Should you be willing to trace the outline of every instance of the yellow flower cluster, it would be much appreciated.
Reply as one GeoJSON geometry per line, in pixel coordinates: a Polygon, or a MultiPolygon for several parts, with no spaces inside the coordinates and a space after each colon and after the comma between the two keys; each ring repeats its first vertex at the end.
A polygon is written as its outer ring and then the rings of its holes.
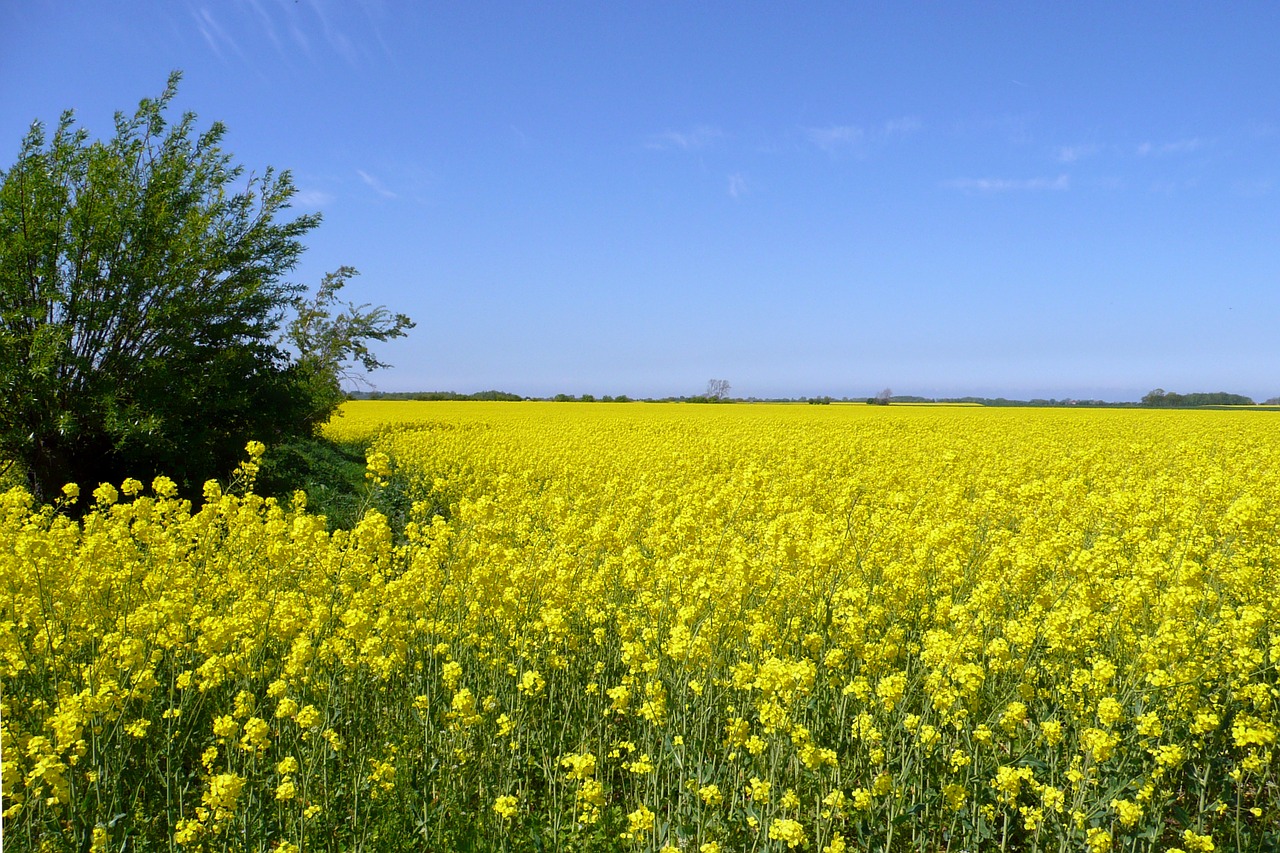
{"type": "MultiPolygon", "coordinates": [[[[1264,849],[1280,816],[1276,792],[1280,641],[1280,436],[1268,413],[1034,410],[923,407],[350,403],[330,431],[370,442],[368,488],[402,488],[413,506],[396,524],[371,510],[353,530],[329,533],[300,497],[288,506],[211,483],[198,511],[177,498],[169,481],[97,486],[91,514],[73,522],[16,490],[0,496],[0,662],[5,832],[20,847],[119,847],[127,834],[153,834],[150,846],[364,849],[382,845],[521,847],[711,851],[746,849],[1214,849],[1214,843],[1264,849]]],[[[253,445],[237,477],[251,490],[261,447],[253,445]]]]}

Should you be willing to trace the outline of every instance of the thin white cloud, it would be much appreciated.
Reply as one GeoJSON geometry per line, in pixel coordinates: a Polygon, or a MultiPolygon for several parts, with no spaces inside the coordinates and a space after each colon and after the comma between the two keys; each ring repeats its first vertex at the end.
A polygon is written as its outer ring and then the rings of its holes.
{"type": "Polygon", "coordinates": [[[1140,156],[1182,154],[1193,152],[1204,146],[1205,142],[1202,138],[1190,138],[1158,144],[1145,142],[1138,146],[1136,152],[1140,156]]]}
{"type": "Polygon", "coordinates": [[[657,150],[691,150],[704,148],[713,144],[724,136],[724,132],[714,126],[702,124],[686,131],[669,130],[661,133],[651,135],[646,142],[646,147],[657,150]]]}
{"type": "Polygon", "coordinates": [[[1007,143],[1015,145],[1023,145],[1034,140],[1030,128],[1035,120],[1034,114],[1007,114],[985,115],[961,120],[953,125],[954,131],[966,137],[1000,136],[1007,143]]]}
{"type": "Polygon", "coordinates": [[[733,199],[738,199],[748,191],[748,185],[744,176],[740,173],[735,173],[728,176],[728,193],[733,199]]]}
{"type": "Polygon", "coordinates": [[[292,23],[289,27],[290,34],[297,45],[307,57],[311,57],[311,46],[310,41],[305,32],[296,23],[292,23]]]}
{"type": "Polygon", "coordinates": [[[1100,145],[1094,144],[1080,144],[1082,145],[1064,146],[1059,147],[1056,154],[1056,159],[1062,163],[1074,163],[1084,158],[1097,155],[1102,149],[1100,145]]]}
{"type": "Polygon", "coordinates": [[[866,135],[862,128],[850,125],[837,125],[825,127],[810,127],[804,129],[804,133],[809,142],[818,148],[829,153],[834,153],[841,150],[846,150],[861,143],[866,135]]]}
{"type": "Polygon", "coordinates": [[[885,135],[896,135],[913,133],[921,129],[922,123],[918,117],[912,116],[905,116],[886,121],[883,128],[885,135]]]}
{"type": "Polygon", "coordinates": [[[381,196],[388,199],[397,198],[397,194],[386,188],[378,178],[358,168],[356,172],[363,182],[381,196]]]}
{"type": "Polygon", "coordinates": [[[276,32],[273,20],[271,16],[267,10],[263,8],[259,0],[248,0],[249,5],[258,19],[262,29],[272,43],[278,53],[282,52],[282,44],[276,32]]]}
{"type": "Polygon", "coordinates": [[[191,11],[200,34],[210,48],[218,57],[222,58],[219,42],[219,38],[221,29],[210,11],[206,7],[191,11]]]}
{"type": "Polygon", "coordinates": [[[944,182],[943,186],[950,189],[985,192],[1052,191],[1063,191],[1069,189],[1070,183],[1068,174],[1062,174],[1054,178],[1008,179],[1002,178],[962,178],[944,182]]]}
{"type": "Polygon", "coordinates": [[[299,207],[310,208],[316,208],[331,204],[335,197],[330,193],[319,190],[299,190],[293,197],[294,204],[299,207]]]}
{"type": "Polygon", "coordinates": [[[815,147],[829,154],[836,154],[850,151],[860,155],[866,153],[869,147],[885,143],[889,139],[917,132],[922,126],[920,119],[914,116],[902,116],[887,120],[868,129],[857,125],[833,125],[818,127],[804,127],[802,132],[806,140],[815,147]]]}
{"type": "Polygon", "coordinates": [[[342,25],[333,21],[327,3],[322,0],[307,0],[307,5],[319,22],[323,34],[331,49],[340,56],[348,66],[354,68],[358,66],[359,57],[355,46],[342,25]]]}
{"type": "Polygon", "coordinates": [[[382,32],[382,23],[386,17],[384,5],[373,0],[211,0],[185,0],[199,33],[214,52],[222,59],[238,59],[251,64],[266,43],[281,56],[300,55],[308,59],[329,61],[332,56],[349,67],[356,68],[391,54],[382,32]],[[253,39],[261,39],[262,44],[254,46],[253,39]]]}
{"type": "Polygon", "coordinates": [[[196,25],[200,33],[210,48],[219,59],[226,59],[222,49],[226,47],[243,60],[244,55],[239,45],[215,17],[212,11],[207,7],[202,6],[197,10],[192,10],[196,25]]]}

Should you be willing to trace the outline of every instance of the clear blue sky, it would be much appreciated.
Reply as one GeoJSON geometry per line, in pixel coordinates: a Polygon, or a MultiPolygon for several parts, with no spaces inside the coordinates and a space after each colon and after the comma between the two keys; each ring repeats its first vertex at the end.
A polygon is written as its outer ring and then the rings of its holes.
{"type": "Polygon", "coordinates": [[[395,368],[374,376],[379,389],[654,396],[700,393],[709,378],[729,379],[735,396],[869,395],[889,386],[898,394],[1133,399],[1154,388],[1280,396],[1280,2],[1129,3],[359,2],[352,0],[124,0],[120,3],[25,0],[0,7],[0,164],[11,165],[28,124],[72,108],[92,135],[109,135],[112,114],[160,92],[171,69],[185,72],[176,107],[228,125],[225,147],[248,169],[289,168],[299,188],[296,207],[325,215],[292,279],[314,286],[325,271],[347,263],[363,273],[347,289],[356,301],[385,304],[419,321],[410,337],[383,350],[395,368]]]}

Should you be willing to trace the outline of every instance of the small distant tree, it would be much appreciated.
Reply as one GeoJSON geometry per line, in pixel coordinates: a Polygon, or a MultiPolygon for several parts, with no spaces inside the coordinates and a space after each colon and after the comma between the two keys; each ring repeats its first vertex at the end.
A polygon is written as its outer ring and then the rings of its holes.
{"type": "Polygon", "coordinates": [[[877,405],[889,405],[892,398],[892,390],[889,388],[883,388],[875,397],[873,402],[877,405]]]}
{"type": "Polygon", "coordinates": [[[1156,388],[1149,392],[1142,398],[1141,403],[1143,406],[1154,407],[1166,406],[1170,404],[1168,399],[1170,395],[1162,388],[1156,388]]]}
{"type": "Polygon", "coordinates": [[[729,381],[724,379],[712,379],[708,381],[706,391],[704,395],[708,400],[717,401],[724,400],[728,395],[731,387],[729,381]]]}

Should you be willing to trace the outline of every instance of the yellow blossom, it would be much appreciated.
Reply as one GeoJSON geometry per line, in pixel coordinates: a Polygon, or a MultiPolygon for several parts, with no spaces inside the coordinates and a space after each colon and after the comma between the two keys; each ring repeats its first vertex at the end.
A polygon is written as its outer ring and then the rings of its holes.
{"type": "Polygon", "coordinates": [[[517,812],[518,799],[512,795],[504,795],[496,798],[492,808],[495,813],[505,820],[514,817],[517,812]]]}

